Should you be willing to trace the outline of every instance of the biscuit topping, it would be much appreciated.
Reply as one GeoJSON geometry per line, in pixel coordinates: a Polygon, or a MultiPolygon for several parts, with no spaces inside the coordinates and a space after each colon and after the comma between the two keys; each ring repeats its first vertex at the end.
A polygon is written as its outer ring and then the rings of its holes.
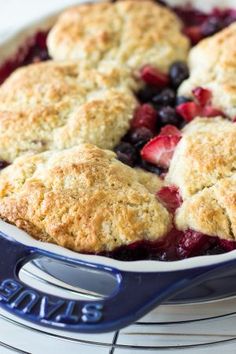
{"type": "Polygon", "coordinates": [[[137,241],[157,241],[167,234],[171,227],[171,217],[167,210],[158,202],[154,194],[150,190],[151,184],[156,191],[160,183],[158,177],[131,168],[119,162],[113,152],[100,149],[92,145],[82,145],[67,150],[48,152],[31,156],[25,156],[18,159],[10,166],[2,171],[0,178],[0,217],[27,231],[32,236],[43,241],[52,242],[77,251],[95,253],[105,251],[111,251],[122,245],[128,245],[137,241]]]}
{"type": "Polygon", "coordinates": [[[100,65],[124,65],[134,71],[138,71],[142,68],[147,65],[158,69],[158,74],[149,72],[149,78],[158,79],[158,84],[166,81],[166,77],[162,77],[159,73],[167,73],[169,67],[174,61],[181,60],[186,60],[187,54],[189,47],[189,42],[186,36],[182,34],[182,24],[173,11],[154,2],[149,0],[133,1],[135,0],[125,0],[127,1],[105,2],[79,5],[66,11],[61,15],[49,34],[48,41],[49,53],[56,60],[74,59],[78,60],[86,66],[91,67],[97,67],[100,65]]]}
{"type": "Polygon", "coordinates": [[[167,183],[173,184],[180,188],[181,196],[185,199],[207,187],[214,185],[219,179],[230,176],[234,173],[236,166],[236,127],[234,123],[225,119],[219,117],[217,118],[197,118],[183,128],[182,138],[177,146],[170,164],[170,167],[166,179],[167,183]]]}
{"type": "Polygon", "coordinates": [[[99,71],[94,69],[88,70],[80,68],[77,62],[57,62],[49,61],[44,63],[39,63],[19,69],[7,79],[0,89],[0,158],[11,162],[17,157],[26,153],[68,148],[84,142],[93,143],[102,148],[114,148],[129,128],[133,114],[138,104],[131,89],[134,80],[128,76],[126,70],[117,68],[110,71],[99,71]]]}
{"type": "Polygon", "coordinates": [[[179,89],[179,95],[191,97],[194,93],[193,89],[199,86],[211,91],[212,95],[212,106],[221,111],[227,116],[232,119],[236,116],[236,59],[236,22],[213,36],[200,41],[196,46],[191,49],[189,57],[190,78],[183,82],[179,89]]]}

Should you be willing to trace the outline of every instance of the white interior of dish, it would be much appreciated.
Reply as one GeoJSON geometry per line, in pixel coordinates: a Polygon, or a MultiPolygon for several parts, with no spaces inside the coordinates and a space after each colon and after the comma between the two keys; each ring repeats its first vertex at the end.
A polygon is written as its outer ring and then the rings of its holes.
{"type": "MultiPolygon", "coordinates": [[[[189,259],[171,262],[149,261],[135,261],[129,262],[119,261],[105,257],[93,255],[88,255],[77,253],[56,245],[42,242],[36,240],[26,233],[18,228],[0,220],[0,231],[14,238],[15,240],[28,246],[34,247],[57,254],[69,259],[72,258],[91,263],[105,265],[103,266],[111,267],[126,271],[148,272],[167,271],[174,271],[216,264],[227,261],[232,260],[236,258],[236,250],[220,255],[194,257],[189,259]]],[[[19,29],[16,33],[12,34],[0,42],[0,50],[1,56],[0,61],[0,65],[8,58],[15,54],[20,45],[24,43],[25,39],[32,35],[40,29],[47,29],[52,26],[59,12],[48,15],[38,21],[19,29]]],[[[235,0],[209,0],[205,1],[199,0],[166,0],[171,5],[182,5],[191,3],[195,7],[204,11],[208,11],[215,6],[220,7],[236,7],[235,0]]]]}

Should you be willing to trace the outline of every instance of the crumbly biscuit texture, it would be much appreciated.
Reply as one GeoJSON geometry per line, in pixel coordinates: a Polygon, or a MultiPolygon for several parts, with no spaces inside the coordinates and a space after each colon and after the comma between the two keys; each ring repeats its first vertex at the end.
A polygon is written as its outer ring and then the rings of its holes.
{"type": "Polygon", "coordinates": [[[126,70],[115,68],[106,71],[93,69],[87,70],[82,68],[75,62],[52,62],[48,62],[35,64],[19,69],[9,77],[7,81],[0,87],[0,158],[11,162],[17,157],[28,152],[40,152],[49,150],[69,148],[80,143],[92,143],[102,148],[113,148],[129,128],[130,122],[137,104],[132,91],[135,85],[134,80],[128,75],[126,70]]]}
{"type": "Polygon", "coordinates": [[[90,67],[96,67],[99,65],[124,65],[133,70],[139,69],[144,65],[149,64],[153,65],[166,73],[170,64],[177,60],[186,60],[189,47],[189,40],[181,33],[182,25],[180,21],[172,11],[149,0],[125,0],[127,1],[105,2],[80,5],[65,11],[62,14],[51,31],[48,38],[48,46],[50,55],[55,59],[59,60],[70,59],[76,59],[81,63],[90,67]]]}
{"type": "Polygon", "coordinates": [[[236,170],[236,124],[230,121],[220,117],[214,118],[201,118],[195,119],[183,129],[183,135],[174,153],[166,179],[167,183],[176,185],[180,190],[181,196],[185,199],[193,195],[204,188],[212,186],[219,180],[232,175],[236,170]]]}
{"type": "Polygon", "coordinates": [[[168,212],[157,200],[154,194],[150,192],[140,181],[140,173],[118,161],[112,151],[102,150],[90,144],[82,144],[74,148],[58,151],[51,151],[29,156],[23,156],[17,159],[13,164],[2,171],[0,175],[0,217],[24,230],[37,239],[54,243],[81,252],[93,252],[111,251],[119,246],[129,244],[141,240],[155,241],[165,235],[171,227],[171,218],[168,212]]]}
{"type": "Polygon", "coordinates": [[[181,230],[192,229],[211,236],[218,236],[224,239],[232,240],[236,240],[236,173],[232,177],[226,178],[221,180],[212,187],[204,189],[198,193],[184,201],[181,207],[178,209],[175,220],[177,227],[181,230]]]}
{"type": "Polygon", "coordinates": [[[189,59],[190,75],[189,79],[183,82],[179,89],[179,95],[190,96],[192,95],[192,90],[199,86],[209,89],[213,93],[212,102],[213,106],[221,110],[233,120],[236,116],[236,23],[234,23],[215,35],[203,40],[190,51],[189,59]]]}
{"type": "Polygon", "coordinates": [[[164,183],[163,179],[162,179],[154,173],[148,172],[140,168],[135,168],[135,169],[139,182],[145,186],[149,191],[151,193],[156,193],[163,187],[164,183]]]}

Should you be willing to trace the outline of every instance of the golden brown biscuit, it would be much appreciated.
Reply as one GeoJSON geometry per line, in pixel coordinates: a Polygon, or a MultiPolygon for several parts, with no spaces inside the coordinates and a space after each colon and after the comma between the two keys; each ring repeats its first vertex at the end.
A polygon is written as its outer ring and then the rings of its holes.
{"type": "Polygon", "coordinates": [[[74,148],[58,151],[52,151],[30,156],[23,156],[17,159],[13,164],[2,171],[0,175],[0,217],[26,231],[31,235],[39,240],[52,242],[76,251],[87,252],[93,252],[110,251],[119,246],[129,244],[139,240],[147,240],[154,241],[165,235],[171,227],[171,217],[167,211],[139,180],[139,174],[133,169],[119,162],[113,152],[100,149],[90,144],[82,144],[74,148]]]}
{"type": "Polygon", "coordinates": [[[178,186],[181,194],[184,199],[196,193],[206,187],[212,186],[220,179],[231,175],[235,172],[236,166],[236,124],[219,117],[217,118],[197,118],[194,120],[183,129],[183,136],[176,148],[170,166],[169,171],[166,177],[166,182],[178,186]]]}
{"type": "Polygon", "coordinates": [[[146,187],[150,193],[156,193],[163,187],[164,183],[164,182],[160,177],[153,173],[149,172],[146,171],[140,168],[135,168],[138,178],[138,181],[146,187]]]}
{"type": "Polygon", "coordinates": [[[56,60],[77,59],[81,63],[90,67],[96,67],[101,63],[108,65],[124,65],[135,70],[140,69],[143,65],[150,64],[165,72],[169,69],[170,64],[177,60],[186,60],[187,54],[189,47],[189,41],[181,32],[182,25],[179,19],[172,11],[149,0],[127,0],[125,1],[118,1],[114,3],[106,2],[80,5],[65,11],[59,18],[57,22],[51,31],[48,38],[48,46],[50,55],[56,60]]]}
{"type": "Polygon", "coordinates": [[[183,82],[179,89],[179,95],[191,96],[192,90],[196,87],[201,86],[210,90],[213,94],[212,105],[221,110],[233,119],[236,117],[236,23],[235,23],[211,37],[203,40],[190,51],[189,60],[190,74],[190,78],[183,82]]]}
{"type": "Polygon", "coordinates": [[[212,236],[217,236],[226,239],[236,240],[236,173],[231,177],[220,180],[220,181],[212,187],[206,188],[185,201],[184,201],[182,205],[178,210],[176,216],[176,225],[181,230],[191,229],[212,236]]]}
{"type": "Polygon", "coordinates": [[[114,147],[129,128],[129,124],[137,104],[131,89],[135,84],[131,77],[127,76],[126,69],[114,69],[104,72],[93,69],[88,70],[82,69],[74,62],[45,62],[18,69],[0,88],[0,158],[11,162],[17,157],[29,151],[39,152],[50,150],[68,148],[83,142],[92,143],[100,147],[109,149],[114,147]]]}

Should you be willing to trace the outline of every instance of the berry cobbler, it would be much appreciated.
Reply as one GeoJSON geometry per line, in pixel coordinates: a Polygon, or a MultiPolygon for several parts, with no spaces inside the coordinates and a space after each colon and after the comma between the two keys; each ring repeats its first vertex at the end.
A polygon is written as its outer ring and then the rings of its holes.
{"type": "Polygon", "coordinates": [[[0,218],[22,229],[38,240],[55,243],[78,252],[103,255],[126,261],[149,259],[169,261],[196,256],[222,253],[236,249],[236,51],[236,9],[214,10],[208,14],[189,8],[170,8],[163,1],[141,0],[118,0],[118,1],[79,5],[63,12],[49,32],[39,32],[22,46],[14,57],[5,62],[0,69],[0,194],[0,218]]]}

